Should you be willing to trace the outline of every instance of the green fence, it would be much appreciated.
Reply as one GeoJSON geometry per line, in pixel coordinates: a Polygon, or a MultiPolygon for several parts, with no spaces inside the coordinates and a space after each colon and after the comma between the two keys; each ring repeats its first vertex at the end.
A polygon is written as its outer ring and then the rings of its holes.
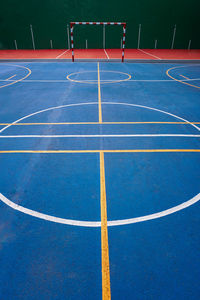
{"type": "MultiPolygon", "coordinates": [[[[156,39],[158,48],[171,48],[174,25],[177,25],[174,47],[178,49],[184,49],[188,47],[189,40],[191,40],[191,48],[196,49],[200,49],[200,40],[199,36],[200,20],[199,14],[200,8],[200,1],[196,0],[187,1],[171,0],[164,1],[160,0],[130,0],[126,1],[112,0],[39,0],[30,1],[24,0],[19,1],[13,0],[8,0],[1,3],[0,16],[0,49],[15,49],[14,39],[19,49],[32,49],[32,44],[30,26],[32,23],[36,49],[46,49],[50,48],[50,40],[52,40],[53,48],[68,48],[67,29],[67,25],[72,21],[118,21],[127,22],[126,48],[137,48],[139,23],[141,26],[141,33],[140,48],[154,48],[156,39]]],[[[87,39],[89,48],[103,48],[103,26],[75,26],[74,34],[75,48],[85,48],[87,39]]],[[[106,26],[106,48],[120,48],[121,44],[122,30],[121,26],[106,26]]]]}

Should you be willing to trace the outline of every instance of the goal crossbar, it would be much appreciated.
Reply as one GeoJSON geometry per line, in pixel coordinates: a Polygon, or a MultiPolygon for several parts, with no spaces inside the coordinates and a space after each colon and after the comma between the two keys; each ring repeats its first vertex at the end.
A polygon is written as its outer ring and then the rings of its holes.
{"type": "Polygon", "coordinates": [[[124,22],[70,22],[71,40],[72,56],[72,60],[74,63],[74,43],[73,30],[75,25],[119,25],[123,27],[123,31],[122,48],[122,62],[124,62],[124,55],[125,43],[126,27],[126,23],[124,22]]]}

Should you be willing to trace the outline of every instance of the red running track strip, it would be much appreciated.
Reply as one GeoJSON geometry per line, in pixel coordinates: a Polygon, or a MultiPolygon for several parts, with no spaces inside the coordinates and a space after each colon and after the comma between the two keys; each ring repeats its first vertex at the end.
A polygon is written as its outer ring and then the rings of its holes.
{"type": "MultiPolygon", "coordinates": [[[[66,51],[66,49],[45,49],[41,50],[0,50],[0,59],[54,59],[66,51]]],[[[63,56],[59,57],[62,58],[62,57],[63,56]]]]}
{"type": "Polygon", "coordinates": [[[178,60],[176,59],[185,60],[183,59],[190,60],[196,60],[200,59],[200,50],[195,50],[177,49],[172,49],[174,50],[168,49],[144,49],[144,51],[149,52],[147,53],[155,55],[163,59],[170,59],[178,60]]]}
{"type": "MultiPolygon", "coordinates": [[[[149,55],[145,53],[140,50],[136,49],[125,49],[125,59],[156,59],[156,58],[149,55]]],[[[120,49],[106,49],[106,51],[110,59],[121,59],[122,55],[122,50],[120,49]]]]}
{"type": "MultiPolygon", "coordinates": [[[[102,49],[74,49],[74,56],[75,60],[78,59],[107,59],[107,57],[104,50],[102,49]]],[[[71,56],[71,53],[70,54],[71,56]]],[[[122,54],[121,55],[122,57],[122,54]]]]}
{"type": "MultiPolygon", "coordinates": [[[[175,50],[167,49],[125,49],[125,60],[127,59],[132,60],[136,59],[146,60],[150,59],[153,60],[163,59],[168,60],[200,60],[200,50],[191,50],[173,49],[175,50]]],[[[0,50],[0,60],[13,59],[71,59],[71,50],[61,49],[45,49],[43,50],[0,50]]],[[[84,59],[109,59],[117,59],[121,60],[122,56],[122,49],[106,49],[104,52],[104,49],[75,49],[75,60],[84,59]]]]}

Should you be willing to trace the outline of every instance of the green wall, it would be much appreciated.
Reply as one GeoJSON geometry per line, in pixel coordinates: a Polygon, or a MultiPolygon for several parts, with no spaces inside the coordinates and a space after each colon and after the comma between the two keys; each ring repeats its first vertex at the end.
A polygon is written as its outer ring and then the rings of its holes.
{"type": "MultiPolygon", "coordinates": [[[[195,49],[200,48],[200,0],[166,0],[168,1],[160,0],[129,0],[125,1],[113,0],[31,0],[7,0],[1,2],[0,17],[0,49],[14,49],[14,41],[16,38],[19,49],[32,49],[30,30],[30,24],[32,24],[34,32],[36,49],[41,49],[50,48],[50,44],[49,40],[52,39],[54,48],[67,48],[67,35],[66,26],[71,21],[120,21],[127,22],[127,31],[126,48],[137,48],[138,25],[142,23],[141,40],[140,48],[154,48],[154,40],[158,40],[158,48],[170,48],[174,25],[177,24],[177,31],[175,41],[174,48],[187,48],[189,39],[193,40],[190,47],[195,49]]],[[[74,31],[75,45],[76,48],[85,48],[85,39],[88,39],[88,48],[102,48],[102,26],[76,26],[74,31]]],[[[119,48],[122,35],[122,30],[121,26],[106,26],[106,48],[119,48]]]]}

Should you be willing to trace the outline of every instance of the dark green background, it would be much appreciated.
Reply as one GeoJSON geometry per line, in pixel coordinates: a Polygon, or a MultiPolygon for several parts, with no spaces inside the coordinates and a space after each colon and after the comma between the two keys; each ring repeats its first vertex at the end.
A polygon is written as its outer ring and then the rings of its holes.
{"type": "MultiPolygon", "coordinates": [[[[0,49],[13,49],[16,38],[19,49],[28,49],[32,48],[30,29],[32,23],[34,32],[36,49],[41,49],[50,48],[50,44],[49,40],[52,39],[54,48],[67,48],[67,25],[71,21],[118,21],[127,22],[127,31],[126,48],[137,48],[138,25],[142,23],[141,40],[140,48],[154,48],[154,40],[158,39],[158,48],[170,48],[174,25],[177,24],[177,32],[175,40],[174,48],[187,48],[189,39],[192,39],[191,48],[200,48],[200,0],[181,0],[155,0],[151,1],[147,0],[129,0],[127,1],[111,0],[36,0],[32,1],[26,0],[8,0],[1,1],[0,10],[0,49]]],[[[102,48],[102,26],[76,26],[74,31],[75,43],[75,48],[85,48],[85,39],[88,39],[88,48],[102,48]]],[[[106,26],[106,48],[120,48],[120,44],[122,35],[122,30],[121,26],[106,26]]]]}

